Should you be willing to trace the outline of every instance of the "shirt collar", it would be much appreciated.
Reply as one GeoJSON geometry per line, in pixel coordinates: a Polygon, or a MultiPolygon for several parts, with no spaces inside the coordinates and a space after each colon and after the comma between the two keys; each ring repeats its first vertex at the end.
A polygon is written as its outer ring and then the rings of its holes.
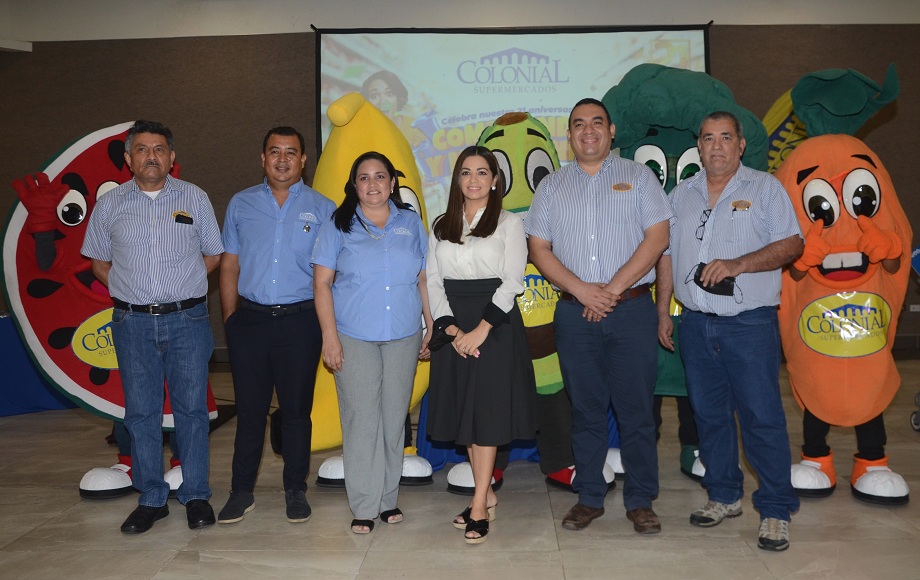
{"type": "Polygon", "coordinates": [[[477,210],[471,222],[467,223],[465,213],[464,211],[463,218],[464,224],[466,225],[468,230],[472,230],[478,223],[487,207],[482,207],[477,210]]]}
{"type": "MultiPolygon", "coordinates": [[[[390,212],[385,227],[386,227],[401,217],[400,211],[391,199],[388,202],[390,212]]],[[[355,209],[355,218],[359,218],[366,223],[371,223],[364,213],[359,203],[355,209]]]]}
{"type": "MultiPolygon", "coordinates": [[[[302,177],[296,183],[289,187],[289,194],[294,196],[299,195],[303,188],[304,184],[302,177]]],[[[262,191],[270,195],[272,194],[271,190],[267,183],[267,178],[263,177],[262,187],[262,191]]]]}
{"type": "MultiPolygon", "coordinates": [[[[598,172],[593,175],[597,175],[607,170],[613,161],[614,154],[613,156],[612,150],[608,155],[602,162],[601,167],[598,172]]],[[[580,172],[588,176],[592,176],[587,173],[580,165],[576,159],[571,162],[574,163],[580,172]]]]}
{"type": "MultiPolygon", "coordinates": [[[[175,189],[174,179],[171,174],[167,174],[164,184],[160,191],[160,195],[165,195],[169,191],[175,189]]],[[[128,191],[132,191],[143,194],[143,190],[141,190],[135,178],[133,176],[131,180],[132,187],[121,192],[121,195],[126,195],[128,191]]]]}

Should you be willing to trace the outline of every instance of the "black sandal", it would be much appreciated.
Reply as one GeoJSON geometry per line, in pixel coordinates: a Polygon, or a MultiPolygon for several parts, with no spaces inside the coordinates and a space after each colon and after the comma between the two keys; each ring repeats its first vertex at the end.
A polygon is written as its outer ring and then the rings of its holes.
{"type": "Polygon", "coordinates": [[[465,529],[465,533],[475,532],[480,535],[477,537],[471,537],[465,536],[465,543],[470,544],[479,544],[485,541],[489,531],[490,523],[488,519],[484,519],[480,520],[470,520],[465,529]]]}
{"type": "Polygon", "coordinates": [[[367,519],[353,519],[351,523],[351,531],[355,534],[368,534],[374,529],[375,523],[373,520],[367,519]],[[359,526],[367,527],[369,529],[366,531],[361,531],[354,529],[359,526]]]}
{"type": "Polygon", "coordinates": [[[471,507],[467,507],[466,509],[455,517],[452,522],[455,528],[465,530],[468,524],[471,520],[471,507]],[[458,517],[461,521],[457,521],[458,517]]]}
{"type": "Polygon", "coordinates": [[[381,521],[388,524],[394,525],[403,522],[403,513],[398,507],[393,509],[384,511],[379,514],[381,521]],[[391,518],[397,517],[399,515],[399,519],[395,521],[390,521],[391,518]]]}
{"type": "MultiPolygon", "coordinates": [[[[467,507],[466,509],[455,517],[452,522],[455,528],[465,530],[471,519],[471,507],[467,507]],[[457,520],[458,518],[463,521],[459,522],[457,520]]],[[[487,508],[488,520],[490,522],[496,520],[496,508],[497,504],[496,504],[487,508]]]]}

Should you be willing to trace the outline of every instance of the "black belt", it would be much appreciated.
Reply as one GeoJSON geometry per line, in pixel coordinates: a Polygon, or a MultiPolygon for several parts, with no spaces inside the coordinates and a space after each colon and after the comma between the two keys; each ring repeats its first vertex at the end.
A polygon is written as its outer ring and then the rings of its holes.
{"type": "Polygon", "coordinates": [[[191,308],[206,301],[206,296],[192,298],[176,302],[162,303],[142,305],[130,304],[119,299],[113,297],[113,302],[116,308],[154,315],[158,315],[167,314],[191,308]]]}
{"type": "Polygon", "coordinates": [[[241,297],[240,307],[252,311],[268,314],[272,316],[283,316],[298,313],[307,310],[314,309],[314,302],[312,299],[289,304],[269,305],[263,305],[241,297]]]}
{"type": "MultiPolygon", "coordinates": [[[[645,283],[638,286],[628,289],[620,295],[619,301],[623,301],[628,300],[642,296],[650,291],[650,283],[645,283]]],[[[559,292],[559,299],[576,303],[580,303],[575,296],[567,292],[559,292]]]]}

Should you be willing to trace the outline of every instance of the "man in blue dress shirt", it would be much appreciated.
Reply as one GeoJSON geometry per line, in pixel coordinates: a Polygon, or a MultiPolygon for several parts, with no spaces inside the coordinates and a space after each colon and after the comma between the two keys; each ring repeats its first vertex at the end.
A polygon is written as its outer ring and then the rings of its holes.
{"type": "Polygon", "coordinates": [[[262,183],[237,193],[228,204],[222,237],[226,251],[221,267],[219,285],[238,416],[234,449],[230,498],[217,517],[220,524],[238,523],[255,506],[253,493],[263,450],[266,419],[274,390],[281,410],[284,466],[283,477],[288,522],[306,522],[312,513],[305,494],[310,457],[312,428],[311,415],[315,381],[322,345],[321,333],[313,301],[313,270],[310,263],[311,252],[321,225],[327,221],[336,207],[334,203],[303,183],[301,176],[306,160],[303,136],[293,127],[282,126],[270,129],[263,140],[262,163],[265,177],[262,183]]]}
{"type": "Polygon", "coordinates": [[[668,244],[670,207],[659,181],[645,165],[611,155],[610,149],[615,128],[604,105],[595,99],[583,99],[572,109],[567,134],[576,160],[545,178],[539,186],[525,221],[531,260],[561,293],[554,317],[557,347],[565,387],[571,399],[573,416],[572,445],[577,476],[571,485],[580,498],[561,521],[564,529],[582,529],[604,513],[604,500],[608,487],[603,475],[608,445],[608,409],[612,404],[620,428],[622,457],[626,474],[623,495],[628,518],[638,534],[660,533],[661,525],[651,506],[658,493],[658,470],[653,403],[657,369],[657,311],[648,288],[655,279],[654,265],[668,244]]]}
{"type": "Polygon", "coordinates": [[[93,274],[108,287],[114,303],[112,330],[125,397],[125,425],[132,438],[132,482],[141,492],[138,506],[120,527],[125,534],[143,533],[168,514],[167,500],[170,488],[163,476],[163,449],[162,428],[165,380],[168,388],[183,469],[183,482],[177,491],[178,500],[185,505],[189,528],[198,529],[214,525],[215,518],[210,503],[207,391],[208,362],[214,346],[206,300],[207,274],[218,267],[223,249],[218,226],[208,196],[196,186],[169,176],[175,159],[172,131],[160,123],[138,120],[127,133],[125,159],[135,177],[100,197],[91,215],[81,253],[91,259],[93,274]]]}

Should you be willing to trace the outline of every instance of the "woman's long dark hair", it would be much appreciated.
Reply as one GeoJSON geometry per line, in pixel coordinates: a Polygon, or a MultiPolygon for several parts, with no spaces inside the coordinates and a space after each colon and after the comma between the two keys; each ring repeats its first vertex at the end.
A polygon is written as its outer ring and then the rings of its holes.
{"type": "Polygon", "coordinates": [[[344,233],[350,232],[359,202],[356,186],[356,181],[358,169],[363,162],[370,160],[377,160],[383,165],[389,177],[395,182],[389,198],[400,210],[408,207],[401,200],[399,188],[398,173],[390,160],[384,155],[375,151],[369,151],[359,156],[353,163],[348,181],[344,186],[345,198],[333,214],[334,221],[336,228],[344,233]]]}
{"type": "Polygon", "coordinates": [[[479,146],[470,146],[463,150],[457,159],[454,167],[446,212],[436,219],[433,228],[437,240],[461,244],[463,231],[463,208],[465,200],[460,185],[460,173],[465,160],[475,156],[482,157],[486,162],[492,174],[498,178],[494,188],[489,189],[489,196],[486,208],[476,227],[471,230],[470,235],[484,238],[492,235],[497,227],[502,207],[502,201],[505,188],[504,177],[499,168],[498,162],[494,155],[489,149],[479,146]]]}

